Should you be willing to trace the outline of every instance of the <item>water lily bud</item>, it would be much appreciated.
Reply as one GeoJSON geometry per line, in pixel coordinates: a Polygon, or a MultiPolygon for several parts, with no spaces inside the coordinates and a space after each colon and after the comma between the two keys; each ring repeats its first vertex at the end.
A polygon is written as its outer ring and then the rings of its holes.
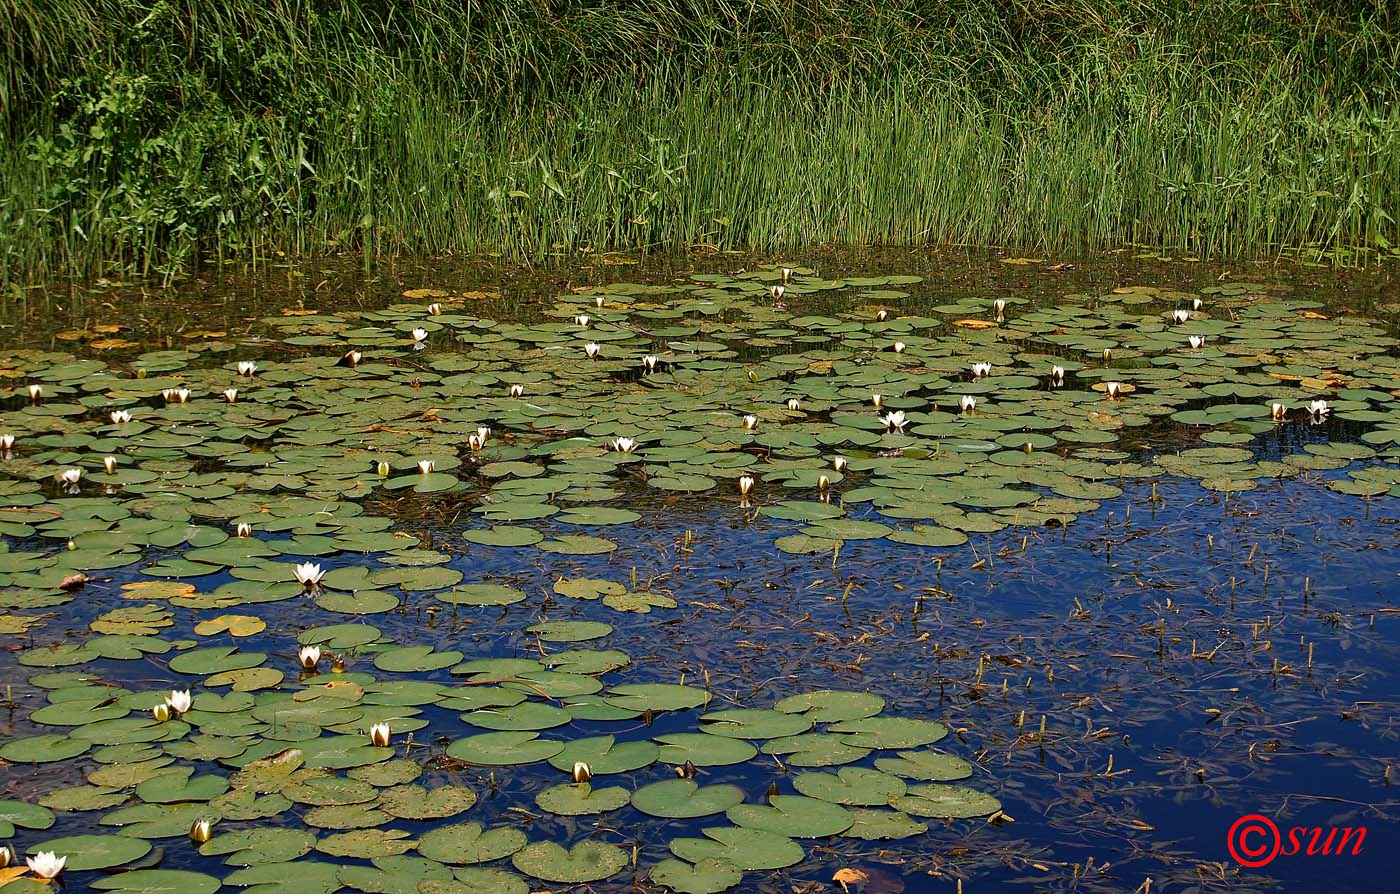
{"type": "Polygon", "coordinates": [[[963,395],[960,400],[960,408],[963,413],[970,413],[974,411],[978,402],[975,397],[971,395],[963,395]]]}
{"type": "Polygon", "coordinates": [[[1117,399],[1120,397],[1122,385],[1115,381],[1105,382],[1105,390],[1106,396],[1110,399],[1117,399]]]}
{"type": "Polygon", "coordinates": [[[801,403],[799,399],[794,397],[787,400],[787,408],[792,411],[797,411],[800,409],[801,403]]]}
{"type": "Polygon", "coordinates": [[[257,371],[257,366],[255,362],[251,361],[240,361],[237,365],[237,371],[240,376],[251,377],[255,375],[257,371]]]}
{"type": "Polygon", "coordinates": [[[741,495],[749,495],[753,489],[756,480],[750,476],[745,475],[738,478],[738,488],[741,495]]]}
{"type": "Polygon", "coordinates": [[[36,403],[40,401],[43,395],[43,389],[41,385],[37,384],[32,384],[28,386],[28,393],[31,400],[36,403]]]}
{"type": "Polygon", "coordinates": [[[583,328],[587,328],[590,321],[590,317],[586,315],[577,315],[574,318],[574,323],[583,328]]]}
{"type": "Polygon", "coordinates": [[[753,414],[748,414],[743,417],[743,427],[747,430],[755,430],[759,421],[759,417],[753,414]]]}
{"type": "Polygon", "coordinates": [[[892,432],[902,432],[907,425],[909,421],[903,411],[896,410],[880,416],[880,421],[885,424],[887,431],[892,432]]]}
{"type": "Polygon", "coordinates": [[[785,287],[781,285],[775,285],[769,288],[770,295],[774,301],[780,301],[785,293],[785,287]]]}
{"type": "Polygon", "coordinates": [[[117,457],[108,455],[104,458],[103,463],[105,472],[110,475],[116,471],[118,464],[117,457]]]}
{"type": "Polygon", "coordinates": [[[833,458],[832,463],[834,470],[842,473],[847,468],[848,460],[843,456],[837,456],[833,458]]]}
{"type": "Polygon", "coordinates": [[[154,719],[158,722],[164,722],[168,721],[171,715],[170,709],[167,704],[162,703],[154,706],[152,712],[154,719]]]}
{"type": "Polygon", "coordinates": [[[892,350],[896,353],[902,353],[906,348],[906,344],[900,341],[895,341],[892,346],[892,350]]]}
{"type": "Polygon", "coordinates": [[[381,722],[373,725],[370,730],[370,738],[373,745],[380,747],[386,747],[390,744],[391,738],[391,734],[389,724],[381,722]]]}
{"type": "Polygon", "coordinates": [[[587,357],[590,359],[596,360],[599,356],[601,350],[598,344],[589,342],[584,347],[584,351],[587,357]]]}
{"type": "Polygon", "coordinates": [[[148,374],[146,368],[138,368],[136,371],[136,377],[139,379],[146,379],[148,374]]]}
{"type": "Polygon", "coordinates": [[[883,399],[882,395],[879,393],[873,393],[871,396],[871,400],[874,407],[878,409],[882,407],[883,399]]]}
{"type": "Polygon", "coordinates": [[[195,822],[190,829],[189,836],[190,840],[196,845],[200,845],[209,841],[212,836],[211,825],[209,821],[204,818],[195,822]]]}
{"type": "Polygon", "coordinates": [[[235,532],[235,536],[242,538],[250,537],[252,534],[252,527],[250,523],[245,522],[241,522],[236,524],[235,532]]]}
{"type": "Polygon", "coordinates": [[[520,384],[514,384],[510,386],[509,393],[512,398],[519,398],[523,396],[524,392],[524,386],[520,384]]]}
{"type": "Polygon", "coordinates": [[[236,403],[239,389],[230,387],[224,390],[222,393],[228,403],[236,403]]]}
{"type": "Polygon", "coordinates": [[[387,477],[390,473],[391,470],[390,465],[387,461],[379,460],[376,467],[377,474],[381,477],[387,477]]]}
{"type": "Polygon", "coordinates": [[[784,283],[789,282],[794,271],[790,268],[784,267],[781,269],[782,279],[784,283]]]}
{"type": "Polygon", "coordinates": [[[435,469],[435,462],[432,460],[425,460],[427,459],[417,461],[417,468],[421,474],[427,474],[433,472],[435,469]]]}
{"type": "Polygon", "coordinates": [[[441,303],[434,302],[427,306],[427,312],[431,315],[441,315],[443,311],[443,307],[441,303]]]}
{"type": "Polygon", "coordinates": [[[879,309],[876,314],[875,317],[877,321],[882,322],[887,321],[889,315],[888,311],[884,309],[879,309]]]}
{"type": "Polygon", "coordinates": [[[595,297],[595,306],[599,308],[604,307],[605,301],[605,296],[599,295],[595,297]]]}
{"type": "Polygon", "coordinates": [[[824,474],[819,476],[818,485],[819,490],[827,490],[830,486],[830,480],[828,476],[824,474]]]}
{"type": "Polygon", "coordinates": [[[0,846],[0,869],[8,867],[13,860],[14,856],[10,848],[6,846],[0,846]]]}
{"type": "Polygon", "coordinates": [[[591,769],[587,763],[579,761],[574,763],[572,770],[572,778],[575,783],[588,783],[592,778],[591,769]]]}

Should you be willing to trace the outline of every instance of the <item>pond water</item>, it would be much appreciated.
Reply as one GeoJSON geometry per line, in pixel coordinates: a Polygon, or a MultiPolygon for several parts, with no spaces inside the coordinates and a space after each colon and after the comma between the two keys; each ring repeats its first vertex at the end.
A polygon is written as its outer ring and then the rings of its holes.
{"type": "MultiPolygon", "coordinates": [[[[0,834],[20,855],[55,850],[69,888],[130,891],[522,892],[585,886],[598,891],[1143,891],[1392,890],[1386,851],[1397,834],[1400,462],[1400,372],[1392,275],[1113,254],[1067,266],[987,254],[865,251],[762,258],[713,254],[520,271],[490,262],[399,262],[371,270],[315,264],[233,269],[168,288],[119,283],[27,290],[0,305],[0,433],[15,437],[0,464],[0,632],[7,712],[0,716],[0,834]],[[1292,828],[1366,828],[1359,853],[1290,854],[1292,828]],[[1276,823],[1283,848],[1275,857],[1267,831],[1230,829],[1251,813],[1276,823]],[[190,710],[156,717],[173,690],[192,693],[190,710]],[[187,833],[205,819],[213,837],[197,848],[187,833]],[[313,671],[298,666],[304,646],[320,648],[313,671]]],[[[8,891],[45,889],[15,868],[8,891]]]]}

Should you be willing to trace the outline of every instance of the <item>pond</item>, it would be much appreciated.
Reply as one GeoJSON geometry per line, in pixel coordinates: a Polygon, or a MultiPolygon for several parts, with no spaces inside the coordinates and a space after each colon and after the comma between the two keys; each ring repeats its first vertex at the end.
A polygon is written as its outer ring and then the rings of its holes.
{"type": "Polygon", "coordinates": [[[769,258],[712,254],[520,269],[486,261],[403,261],[368,269],[312,262],[225,269],[173,287],[120,283],[24,290],[0,303],[0,669],[4,671],[0,835],[14,851],[6,891],[46,891],[22,858],[53,851],[69,888],[136,892],[520,894],[531,891],[1166,891],[1389,890],[1400,750],[1395,674],[1400,668],[1400,369],[1394,275],[1117,253],[1069,264],[983,253],[864,250],[769,258]]]}

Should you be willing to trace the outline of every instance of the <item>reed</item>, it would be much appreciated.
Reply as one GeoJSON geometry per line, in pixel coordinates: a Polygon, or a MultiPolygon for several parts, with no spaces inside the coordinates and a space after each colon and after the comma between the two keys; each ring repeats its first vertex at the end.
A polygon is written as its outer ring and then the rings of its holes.
{"type": "Polygon", "coordinates": [[[528,259],[578,251],[709,246],[767,251],[816,243],[972,243],[1032,253],[1074,253],[1131,242],[1208,255],[1263,255],[1300,247],[1352,261],[1400,243],[1391,214],[1400,204],[1400,62],[1388,3],[1339,12],[1320,0],[1257,5],[1236,0],[1011,4],[787,0],[610,0],[601,3],[345,2],[210,0],[9,0],[8,25],[0,26],[0,275],[13,282],[50,275],[177,271],[213,258],[260,252],[494,252],[528,259]]]}

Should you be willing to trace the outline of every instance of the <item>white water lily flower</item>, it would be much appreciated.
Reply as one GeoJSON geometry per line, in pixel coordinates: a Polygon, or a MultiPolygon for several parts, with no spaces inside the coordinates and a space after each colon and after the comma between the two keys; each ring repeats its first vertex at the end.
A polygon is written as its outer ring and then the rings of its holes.
{"type": "Polygon", "coordinates": [[[591,769],[586,762],[576,761],[573,766],[571,775],[574,783],[588,783],[592,778],[592,774],[591,769]]]}
{"type": "Polygon", "coordinates": [[[251,537],[253,530],[251,524],[246,522],[240,522],[236,524],[235,532],[235,536],[241,538],[251,537]]]}
{"type": "Polygon", "coordinates": [[[605,296],[599,295],[595,297],[595,306],[599,308],[604,307],[605,301],[605,296]]]}
{"type": "Polygon", "coordinates": [[[14,435],[6,433],[7,434],[0,434],[0,450],[7,452],[14,446],[16,440],[14,435]]]}
{"type": "Polygon", "coordinates": [[[391,738],[391,731],[388,722],[380,722],[371,726],[370,731],[370,738],[373,745],[380,747],[386,747],[390,744],[391,738]]]}
{"type": "Polygon", "coordinates": [[[350,366],[352,368],[356,367],[363,358],[363,352],[356,349],[351,349],[342,357],[341,364],[350,366]]]}
{"type": "Polygon", "coordinates": [[[523,384],[514,384],[510,386],[509,393],[512,398],[519,398],[523,396],[525,390],[523,384]]]}
{"type": "Polygon", "coordinates": [[[584,346],[584,352],[589,359],[597,359],[600,353],[600,347],[598,344],[590,342],[584,346]]]}
{"type": "Polygon", "coordinates": [[[415,327],[410,333],[413,341],[418,343],[425,342],[428,337],[428,332],[426,329],[419,327],[415,327]]]}
{"type": "Polygon", "coordinates": [[[1287,408],[1285,404],[1276,402],[1271,404],[1271,419],[1276,422],[1285,420],[1287,414],[1287,408]]]}
{"type": "Polygon", "coordinates": [[[960,399],[959,405],[962,412],[969,413],[975,410],[977,402],[976,398],[971,395],[963,395],[960,399]]]}
{"type": "Polygon", "coordinates": [[[254,376],[258,368],[255,362],[251,361],[240,361],[237,365],[237,371],[240,376],[249,377],[254,376]]]}
{"type": "Polygon", "coordinates": [[[659,358],[654,355],[647,355],[642,358],[643,366],[647,372],[651,372],[655,370],[659,362],[659,358]]]}
{"type": "Polygon", "coordinates": [[[188,402],[190,391],[186,388],[171,388],[162,390],[162,396],[167,405],[173,403],[182,404],[188,402]]]}
{"type": "Polygon", "coordinates": [[[228,403],[236,403],[239,390],[236,388],[231,387],[224,390],[222,394],[225,399],[228,403]]]}
{"type": "Polygon", "coordinates": [[[8,846],[0,846],[0,869],[8,867],[14,859],[14,854],[8,846]]]}
{"type": "Polygon", "coordinates": [[[879,409],[882,407],[883,401],[883,396],[879,393],[873,393],[871,396],[871,400],[874,408],[879,409]]]}
{"type": "Polygon", "coordinates": [[[1052,367],[1051,376],[1051,385],[1057,387],[1064,384],[1066,372],[1064,367],[1056,365],[1052,367]]]}
{"type": "Polygon", "coordinates": [[[1188,336],[1188,343],[1191,349],[1196,350],[1202,349],[1206,342],[1205,336],[1197,335],[1188,336]]]}
{"type": "Polygon", "coordinates": [[[637,444],[634,438],[624,437],[619,437],[612,440],[610,446],[614,451],[622,453],[631,453],[635,451],[637,444]]]}
{"type": "Polygon", "coordinates": [[[303,668],[308,670],[313,669],[318,665],[322,652],[318,646],[308,645],[301,648],[298,653],[298,661],[303,668]]]}
{"type": "Polygon", "coordinates": [[[755,482],[753,477],[745,475],[740,477],[737,483],[739,491],[741,495],[748,495],[753,489],[755,482]]]}
{"type": "Polygon", "coordinates": [[[66,863],[66,856],[60,857],[53,851],[41,851],[25,859],[29,868],[38,877],[44,879],[53,879],[61,873],[66,863]]]}
{"type": "Polygon", "coordinates": [[[877,321],[882,322],[886,321],[889,315],[887,310],[881,309],[877,312],[875,317],[877,321]]]}
{"type": "Polygon", "coordinates": [[[1326,400],[1312,400],[1309,405],[1309,412],[1311,417],[1315,420],[1319,420],[1326,416],[1330,413],[1330,409],[1326,400]]]}
{"type": "Polygon", "coordinates": [[[828,476],[824,474],[819,476],[817,484],[819,490],[827,490],[830,486],[830,480],[828,476]]]}
{"type": "Polygon", "coordinates": [[[480,436],[474,433],[469,435],[468,440],[469,449],[473,451],[480,451],[484,446],[484,442],[480,436]]]}
{"type": "Polygon", "coordinates": [[[153,718],[158,722],[167,722],[170,718],[171,714],[169,705],[162,703],[157,705],[153,706],[152,711],[153,718]]]}
{"type": "Polygon", "coordinates": [[[981,379],[989,376],[992,370],[992,363],[983,361],[972,364],[971,369],[972,374],[975,379],[981,379]]]}
{"type": "Polygon", "coordinates": [[[789,281],[794,271],[790,268],[784,266],[781,270],[782,278],[785,283],[789,281]]]}
{"type": "Polygon", "coordinates": [[[1110,399],[1118,399],[1121,394],[1122,383],[1114,381],[1104,383],[1106,396],[1110,399]]]}
{"type": "Polygon", "coordinates": [[[109,418],[112,423],[118,425],[125,424],[131,421],[132,417],[129,411],[123,410],[116,410],[109,413],[109,418]]]}
{"type": "Polygon", "coordinates": [[[192,704],[192,697],[189,690],[174,690],[166,697],[165,702],[170,708],[172,712],[178,715],[183,714],[189,711],[192,704]]]}
{"type": "Polygon", "coordinates": [[[319,564],[308,562],[294,566],[294,578],[308,590],[314,590],[324,575],[322,568],[319,564]]]}
{"type": "Polygon", "coordinates": [[[890,432],[903,431],[907,425],[908,421],[904,412],[899,410],[895,410],[887,414],[880,416],[880,420],[890,432]]]}
{"type": "Polygon", "coordinates": [[[781,285],[773,285],[769,290],[771,296],[774,301],[780,301],[785,293],[785,287],[781,285]]]}
{"type": "Polygon", "coordinates": [[[479,426],[476,430],[477,435],[480,439],[483,445],[486,443],[490,436],[492,431],[489,426],[479,426]]]}
{"type": "Polygon", "coordinates": [[[434,302],[429,304],[427,307],[427,312],[431,315],[441,315],[443,311],[443,307],[441,303],[434,302]]]}
{"type": "Polygon", "coordinates": [[[786,403],[788,409],[792,411],[796,411],[800,410],[801,404],[800,399],[793,397],[795,398],[789,398],[786,403]]]}
{"type": "Polygon", "coordinates": [[[197,845],[208,842],[212,836],[211,824],[209,820],[205,819],[200,819],[192,824],[189,834],[189,839],[197,845]]]}
{"type": "Polygon", "coordinates": [[[81,468],[71,468],[61,472],[58,476],[58,480],[67,487],[76,487],[84,474],[81,468]]]}
{"type": "Polygon", "coordinates": [[[906,344],[900,341],[897,341],[892,344],[892,350],[896,353],[900,353],[904,352],[906,348],[906,344]]]}
{"type": "Polygon", "coordinates": [[[743,427],[747,430],[755,430],[759,422],[759,416],[752,414],[748,414],[743,417],[743,427]]]}
{"type": "Polygon", "coordinates": [[[110,475],[116,471],[118,464],[118,458],[110,455],[103,458],[103,466],[106,473],[110,475]]]}
{"type": "Polygon", "coordinates": [[[1178,309],[1173,311],[1172,316],[1173,322],[1178,325],[1188,322],[1190,316],[1190,312],[1184,309],[1178,309]]]}
{"type": "Polygon", "coordinates": [[[435,461],[426,459],[417,461],[417,468],[421,474],[427,474],[433,472],[435,469],[435,461]]]}
{"type": "Polygon", "coordinates": [[[1202,299],[1198,298],[1194,298],[1192,304],[1192,309],[1196,311],[1200,311],[1203,307],[1204,303],[1202,299]]]}
{"type": "Polygon", "coordinates": [[[578,315],[574,317],[574,322],[579,326],[585,328],[589,325],[590,317],[586,315],[578,315]]]}
{"type": "Polygon", "coordinates": [[[834,470],[842,473],[847,468],[848,460],[843,456],[837,456],[833,458],[832,463],[834,470]]]}
{"type": "Polygon", "coordinates": [[[43,389],[41,385],[37,384],[32,384],[28,386],[28,393],[31,400],[35,402],[39,401],[43,395],[43,389]]]}

